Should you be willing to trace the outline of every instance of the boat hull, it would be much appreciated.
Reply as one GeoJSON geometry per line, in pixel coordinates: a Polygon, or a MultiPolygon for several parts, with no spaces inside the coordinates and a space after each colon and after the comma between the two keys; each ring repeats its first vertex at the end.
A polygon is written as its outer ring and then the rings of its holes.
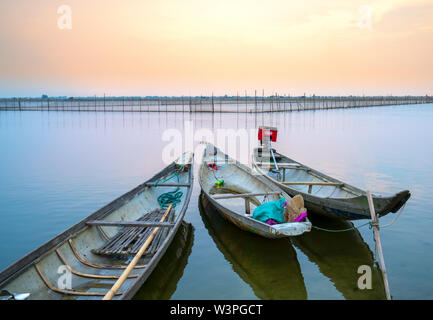
{"type": "MultiPolygon", "coordinates": [[[[97,254],[93,254],[92,249],[100,247],[121,230],[116,227],[101,227],[87,224],[91,221],[97,220],[116,221],[134,221],[147,212],[160,207],[156,197],[163,192],[173,191],[173,187],[165,186],[154,187],[153,182],[163,179],[177,171],[178,166],[173,163],[148,180],[92,214],[56,237],[11,265],[0,273],[0,290],[6,290],[12,293],[30,293],[29,299],[43,300],[68,299],[101,299],[123,272],[128,262],[128,256],[101,256],[97,254]],[[62,289],[61,274],[62,266],[70,271],[72,289],[67,285],[62,289]]],[[[163,238],[161,229],[161,240],[153,253],[145,256],[134,269],[113,299],[131,299],[153,271],[169,246],[178,230],[189,203],[193,185],[193,164],[191,163],[179,175],[183,193],[181,201],[176,208],[173,224],[163,238]]]]}
{"type": "Polygon", "coordinates": [[[236,213],[222,206],[216,201],[212,197],[205,193],[202,194],[206,199],[209,202],[216,208],[219,215],[239,228],[245,231],[256,234],[263,237],[271,239],[275,239],[287,237],[286,235],[280,234],[276,234],[272,233],[272,229],[261,225],[262,224],[255,224],[251,221],[249,221],[240,216],[236,213]]]}
{"type": "MultiPolygon", "coordinates": [[[[276,226],[271,226],[252,218],[252,215],[247,215],[239,210],[232,209],[225,204],[213,197],[215,192],[223,190],[213,187],[216,177],[209,169],[207,165],[209,161],[213,162],[224,163],[225,168],[219,168],[218,174],[224,176],[224,188],[230,189],[231,193],[279,193],[267,196],[267,201],[273,201],[283,197],[289,200],[290,196],[261,176],[252,175],[251,169],[232,159],[213,146],[209,146],[204,150],[202,163],[199,172],[199,182],[204,196],[217,210],[220,215],[241,229],[258,235],[267,238],[274,239],[298,235],[311,231],[311,224],[308,219],[304,222],[296,222],[280,224],[276,226]],[[218,160],[214,160],[214,155],[208,155],[208,148],[212,148],[219,156],[218,160]],[[283,230],[276,227],[283,226],[288,229],[283,230]]],[[[255,199],[258,206],[261,202],[255,199]]],[[[240,198],[240,202],[244,201],[240,198]]]]}
{"type": "MultiPolygon", "coordinates": [[[[311,172],[316,177],[320,177],[329,182],[343,185],[346,190],[354,194],[352,197],[343,198],[321,197],[296,189],[284,184],[272,177],[266,169],[261,166],[257,156],[257,149],[255,149],[253,155],[253,166],[260,174],[279,187],[292,197],[300,193],[304,199],[305,205],[309,213],[322,215],[324,216],[349,220],[371,219],[368,202],[365,191],[349,185],[341,181],[337,180],[286,157],[281,155],[282,159],[288,163],[299,165],[296,170],[304,167],[304,171],[311,172]]],[[[373,195],[373,201],[376,213],[380,216],[384,216],[390,212],[397,212],[406,202],[410,197],[410,192],[406,190],[398,193],[390,197],[385,197],[373,195]]]]}

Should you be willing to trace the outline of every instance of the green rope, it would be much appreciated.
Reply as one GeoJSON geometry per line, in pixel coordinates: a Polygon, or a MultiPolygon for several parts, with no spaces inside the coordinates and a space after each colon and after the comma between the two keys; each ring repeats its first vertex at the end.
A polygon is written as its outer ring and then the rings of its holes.
{"type": "MultiPolygon", "coordinates": [[[[167,192],[160,195],[157,199],[158,202],[161,208],[161,209],[165,209],[169,207],[170,203],[174,209],[175,208],[177,204],[181,202],[181,198],[183,194],[183,193],[178,186],[177,189],[173,191],[167,192]]],[[[179,183],[179,177],[178,172],[179,172],[183,169],[182,165],[174,174],[162,181],[157,180],[156,182],[155,180],[154,186],[155,186],[159,183],[163,183],[175,177],[177,178],[177,182],[179,183]]]]}
{"type": "Polygon", "coordinates": [[[161,207],[161,209],[166,209],[171,204],[173,208],[176,207],[177,204],[181,202],[181,198],[183,194],[183,192],[178,190],[180,189],[178,187],[176,190],[162,194],[158,197],[158,202],[161,207]]]}
{"type": "Polygon", "coordinates": [[[369,225],[370,230],[371,229],[373,225],[371,221],[368,222],[357,227],[355,226],[347,229],[335,230],[328,229],[324,228],[321,228],[316,226],[312,226],[312,228],[314,228],[318,230],[329,232],[344,232],[351,231],[357,229],[358,229],[364,226],[369,225]]]}

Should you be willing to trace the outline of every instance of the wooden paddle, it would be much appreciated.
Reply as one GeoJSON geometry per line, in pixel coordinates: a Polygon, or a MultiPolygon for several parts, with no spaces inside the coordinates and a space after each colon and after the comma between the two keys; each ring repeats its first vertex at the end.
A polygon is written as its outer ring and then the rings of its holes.
{"type": "MultiPolygon", "coordinates": [[[[103,298],[103,300],[111,300],[114,296],[119,288],[123,285],[124,281],[128,278],[129,275],[152,241],[158,231],[160,227],[156,227],[152,233],[142,246],[133,259],[130,263],[116,282],[103,298]]],[[[168,214],[172,210],[172,205],[170,205],[159,222],[163,222],[168,214]]]]}

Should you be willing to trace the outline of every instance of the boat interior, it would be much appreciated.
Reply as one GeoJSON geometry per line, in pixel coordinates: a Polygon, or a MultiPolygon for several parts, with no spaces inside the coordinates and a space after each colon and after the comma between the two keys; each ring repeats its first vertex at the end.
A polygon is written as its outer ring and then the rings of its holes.
{"type": "Polygon", "coordinates": [[[203,159],[204,165],[201,166],[200,177],[201,186],[204,191],[213,197],[213,199],[226,208],[238,214],[251,217],[253,212],[256,207],[266,202],[280,199],[282,196],[282,192],[275,192],[270,186],[259,180],[252,174],[246,172],[238,163],[221,152],[217,152],[217,154],[208,153],[203,159]],[[216,186],[216,182],[222,180],[225,182],[220,186],[216,186]],[[216,166],[213,168],[211,167],[214,162],[216,166]]]}
{"type": "Polygon", "coordinates": [[[303,165],[283,155],[279,154],[274,150],[274,158],[271,153],[262,152],[262,148],[256,148],[254,154],[254,161],[264,173],[276,181],[290,188],[300,192],[313,195],[317,197],[326,198],[339,198],[344,199],[357,197],[363,194],[362,191],[344,184],[344,183],[303,165]],[[276,165],[274,161],[275,157],[276,165]]]}
{"type": "MultiPolygon", "coordinates": [[[[133,256],[150,235],[157,225],[159,228],[147,250],[128,278],[116,294],[114,300],[122,295],[124,290],[129,289],[143,272],[173,227],[179,213],[184,206],[190,181],[190,174],[188,168],[178,174],[179,181],[172,180],[155,185],[153,181],[141,185],[120,197],[22,259],[16,264],[24,266],[17,270],[13,270],[14,265],[5,270],[11,274],[7,278],[1,279],[0,288],[15,294],[30,293],[29,299],[93,299],[104,296],[120,276],[133,256]],[[160,195],[175,191],[181,191],[180,201],[175,208],[170,207],[161,209],[160,204],[157,200],[160,195]]],[[[158,180],[163,181],[173,174],[172,169],[166,176],[161,176],[158,180]]]]}

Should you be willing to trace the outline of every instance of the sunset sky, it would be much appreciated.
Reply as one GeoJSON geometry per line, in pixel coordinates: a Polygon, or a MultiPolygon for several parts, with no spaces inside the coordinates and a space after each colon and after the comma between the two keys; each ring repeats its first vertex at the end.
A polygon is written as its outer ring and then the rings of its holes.
{"type": "Polygon", "coordinates": [[[122,1],[100,0],[69,0],[58,1],[0,0],[0,97],[48,95],[52,96],[91,95],[212,95],[246,93],[253,95],[255,89],[268,95],[275,93],[297,95],[307,94],[326,95],[386,95],[418,95],[433,94],[433,1],[417,0],[311,0],[299,1],[277,0],[258,1],[252,0],[126,0],[122,1]],[[71,10],[71,29],[60,29],[58,7],[68,5],[71,10]]]}

